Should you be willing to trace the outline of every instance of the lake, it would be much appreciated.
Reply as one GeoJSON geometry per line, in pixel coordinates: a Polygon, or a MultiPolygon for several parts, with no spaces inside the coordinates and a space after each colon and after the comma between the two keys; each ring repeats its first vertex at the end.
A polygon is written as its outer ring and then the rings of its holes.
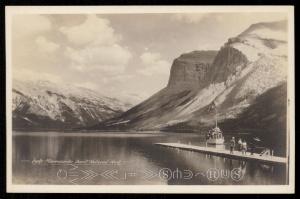
{"type": "Polygon", "coordinates": [[[70,184],[99,185],[232,185],[236,184],[241,185],[277,185],[286,183],[286,168],[282,165],[265,165],[253,162],[246,162],[218,157],[195,152],[186,151],[158,146],[153,144],[159,142],[177,142],[202,146],[205,145],[205,138],[197,134],[187,133],[143,132],[102,132],[84,133],[76,132],[72,133],[50,132],[13,132],[13,147],[12,151],[13,165],[13,184],[53,184],[57,185],[62,184],[66,185],[70,184]]]}

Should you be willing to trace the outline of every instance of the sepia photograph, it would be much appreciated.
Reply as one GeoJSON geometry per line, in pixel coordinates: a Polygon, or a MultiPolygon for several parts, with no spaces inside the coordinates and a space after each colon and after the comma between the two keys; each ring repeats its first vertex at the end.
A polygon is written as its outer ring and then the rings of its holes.
{"type": "Polygon", "coordinates": [[[293,6],[163,6],[88,6],[84,7],[52,6],[6,6],[6,18],[7,146],[7,192],[13,192],[160,193],[294,193],[295,150],[294,107],[294,12],[293,6]]]}

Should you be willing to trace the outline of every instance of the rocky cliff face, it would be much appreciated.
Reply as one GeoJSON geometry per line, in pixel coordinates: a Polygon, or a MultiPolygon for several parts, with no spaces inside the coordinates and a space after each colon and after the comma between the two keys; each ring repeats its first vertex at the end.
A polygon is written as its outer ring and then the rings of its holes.
{"type": "MultiPolygon", "coordinates": [[[[251,112],[251,108],[257,112],[258,117],[262,116],[267,117],[273,113],[281,112],[277,105],[268,110],[260,110],[252,107],[263,107],[267,101],[257,99],[271,89],[277,89],[286,82],[287,76],[287,35],[286,21],[254,24],[238,36],[229,39],[220,49],[217,54],[213,52],[202,51],[185,54],[176,59],[172,66],[168,86],[157,93],[142,103],[136,106],[117,117],[95,126],[92,128],[99,129],[129,129],[146,130],[150,129],[179,131],[197,131],[211,127],[214,123],[215,111],[210,110],[213,103],[217,106],[219,121],[222,125],[239,118],[246,111],[251,112]],[[252,106],[256,103],[260,103],[260,105],[252,106]]],[[[253,120],[249,119],[249,124],[254,130],[269,129],[263,125],[257,125],[256,122],[260,119],[253,120]]],[[[275,94],[286,96],[285,92],[274,92],[275,94]]],[[[280,134],[278,131],[268,132],[273,135],[280,134]]],[[[278,125],[284,126],[285,119],[280,121],[284,121],[278,125]]],[[[277,128],[281,132],[284,128],[277,128]]],[[[226,129],[232,132],[233,129],[226,129]]]]}
{"type": "Polygon", "coordinates": [[[181,90],[191,88],[199,88],[205,84],[206,76],[210,66],[212,63],[218,51],[192,51],[194,52],[187,53],[182,55],[176,59],[174,61],[171,68],[170,76],[167,88],[181,90]]]}
{"type": "Polygon", "coordinates": [[[12,101],[13,119],[13,129],[32,130],[43,130],[41,129],[49,130],[53,129],[58,130],[62,130],[90,126],[118,115],[128,109],[130,105],[121,102],[115,99],[103,96],[94,91],[88,89],[64,85],[55,84],[47,81],[31,82],[22,82],[14,79],[13,84],[13,97],[12,101]]]}

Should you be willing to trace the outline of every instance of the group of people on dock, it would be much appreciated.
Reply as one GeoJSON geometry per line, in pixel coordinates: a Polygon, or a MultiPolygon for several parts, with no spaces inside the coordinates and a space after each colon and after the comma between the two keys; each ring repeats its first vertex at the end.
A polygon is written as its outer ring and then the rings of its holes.
{"type": "MultiPolygon", "coordinates": [[[[237,143],[237,147],[238,151],[242,152],[243,155],[246,155],[248,149],[246,140],[245,139],[243,140],[240,138],[239,138],[237,143]]],[[[230,139],[230,154],[233,154],[235,149],[236,149],[236,142],[235,137],[232,137],[231,141],[230,139]]],[[[251,152],[251,155],[253,155],[253,153],[254,147],[252,143],[250,148],[251,152]]]]}
{"type": "Polygon", "coordinates": [[[222,138],[222,134],[220,129],[217,127],[216,127],[213,132],[209,131],[206,135],[206,140],[211,139],[215,139],[222,138]]]}

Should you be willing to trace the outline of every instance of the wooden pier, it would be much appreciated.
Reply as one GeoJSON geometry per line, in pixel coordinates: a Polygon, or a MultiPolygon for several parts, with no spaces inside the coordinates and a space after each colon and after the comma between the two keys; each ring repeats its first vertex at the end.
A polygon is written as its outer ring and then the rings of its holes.
{"type": "Polygon", "coordinates": [[[252,156],[249,151],[248,153],[247,151],[246,155],[239,151],[233,151],[235,152],[231,155],[229,150],[213,148],[211,147],[204,147],[186,144],[176,143],[155,143],[155,145],[159,145],[159,146],[175,148],[185,150],[198,152],[222,157],[227,158],[246,161],[254,161],[263,163],[276,164],[286,164],[287,162],[287,158],[283,157],[271,156],[261,156],[260,154],[254,153],[252,156]]]}

